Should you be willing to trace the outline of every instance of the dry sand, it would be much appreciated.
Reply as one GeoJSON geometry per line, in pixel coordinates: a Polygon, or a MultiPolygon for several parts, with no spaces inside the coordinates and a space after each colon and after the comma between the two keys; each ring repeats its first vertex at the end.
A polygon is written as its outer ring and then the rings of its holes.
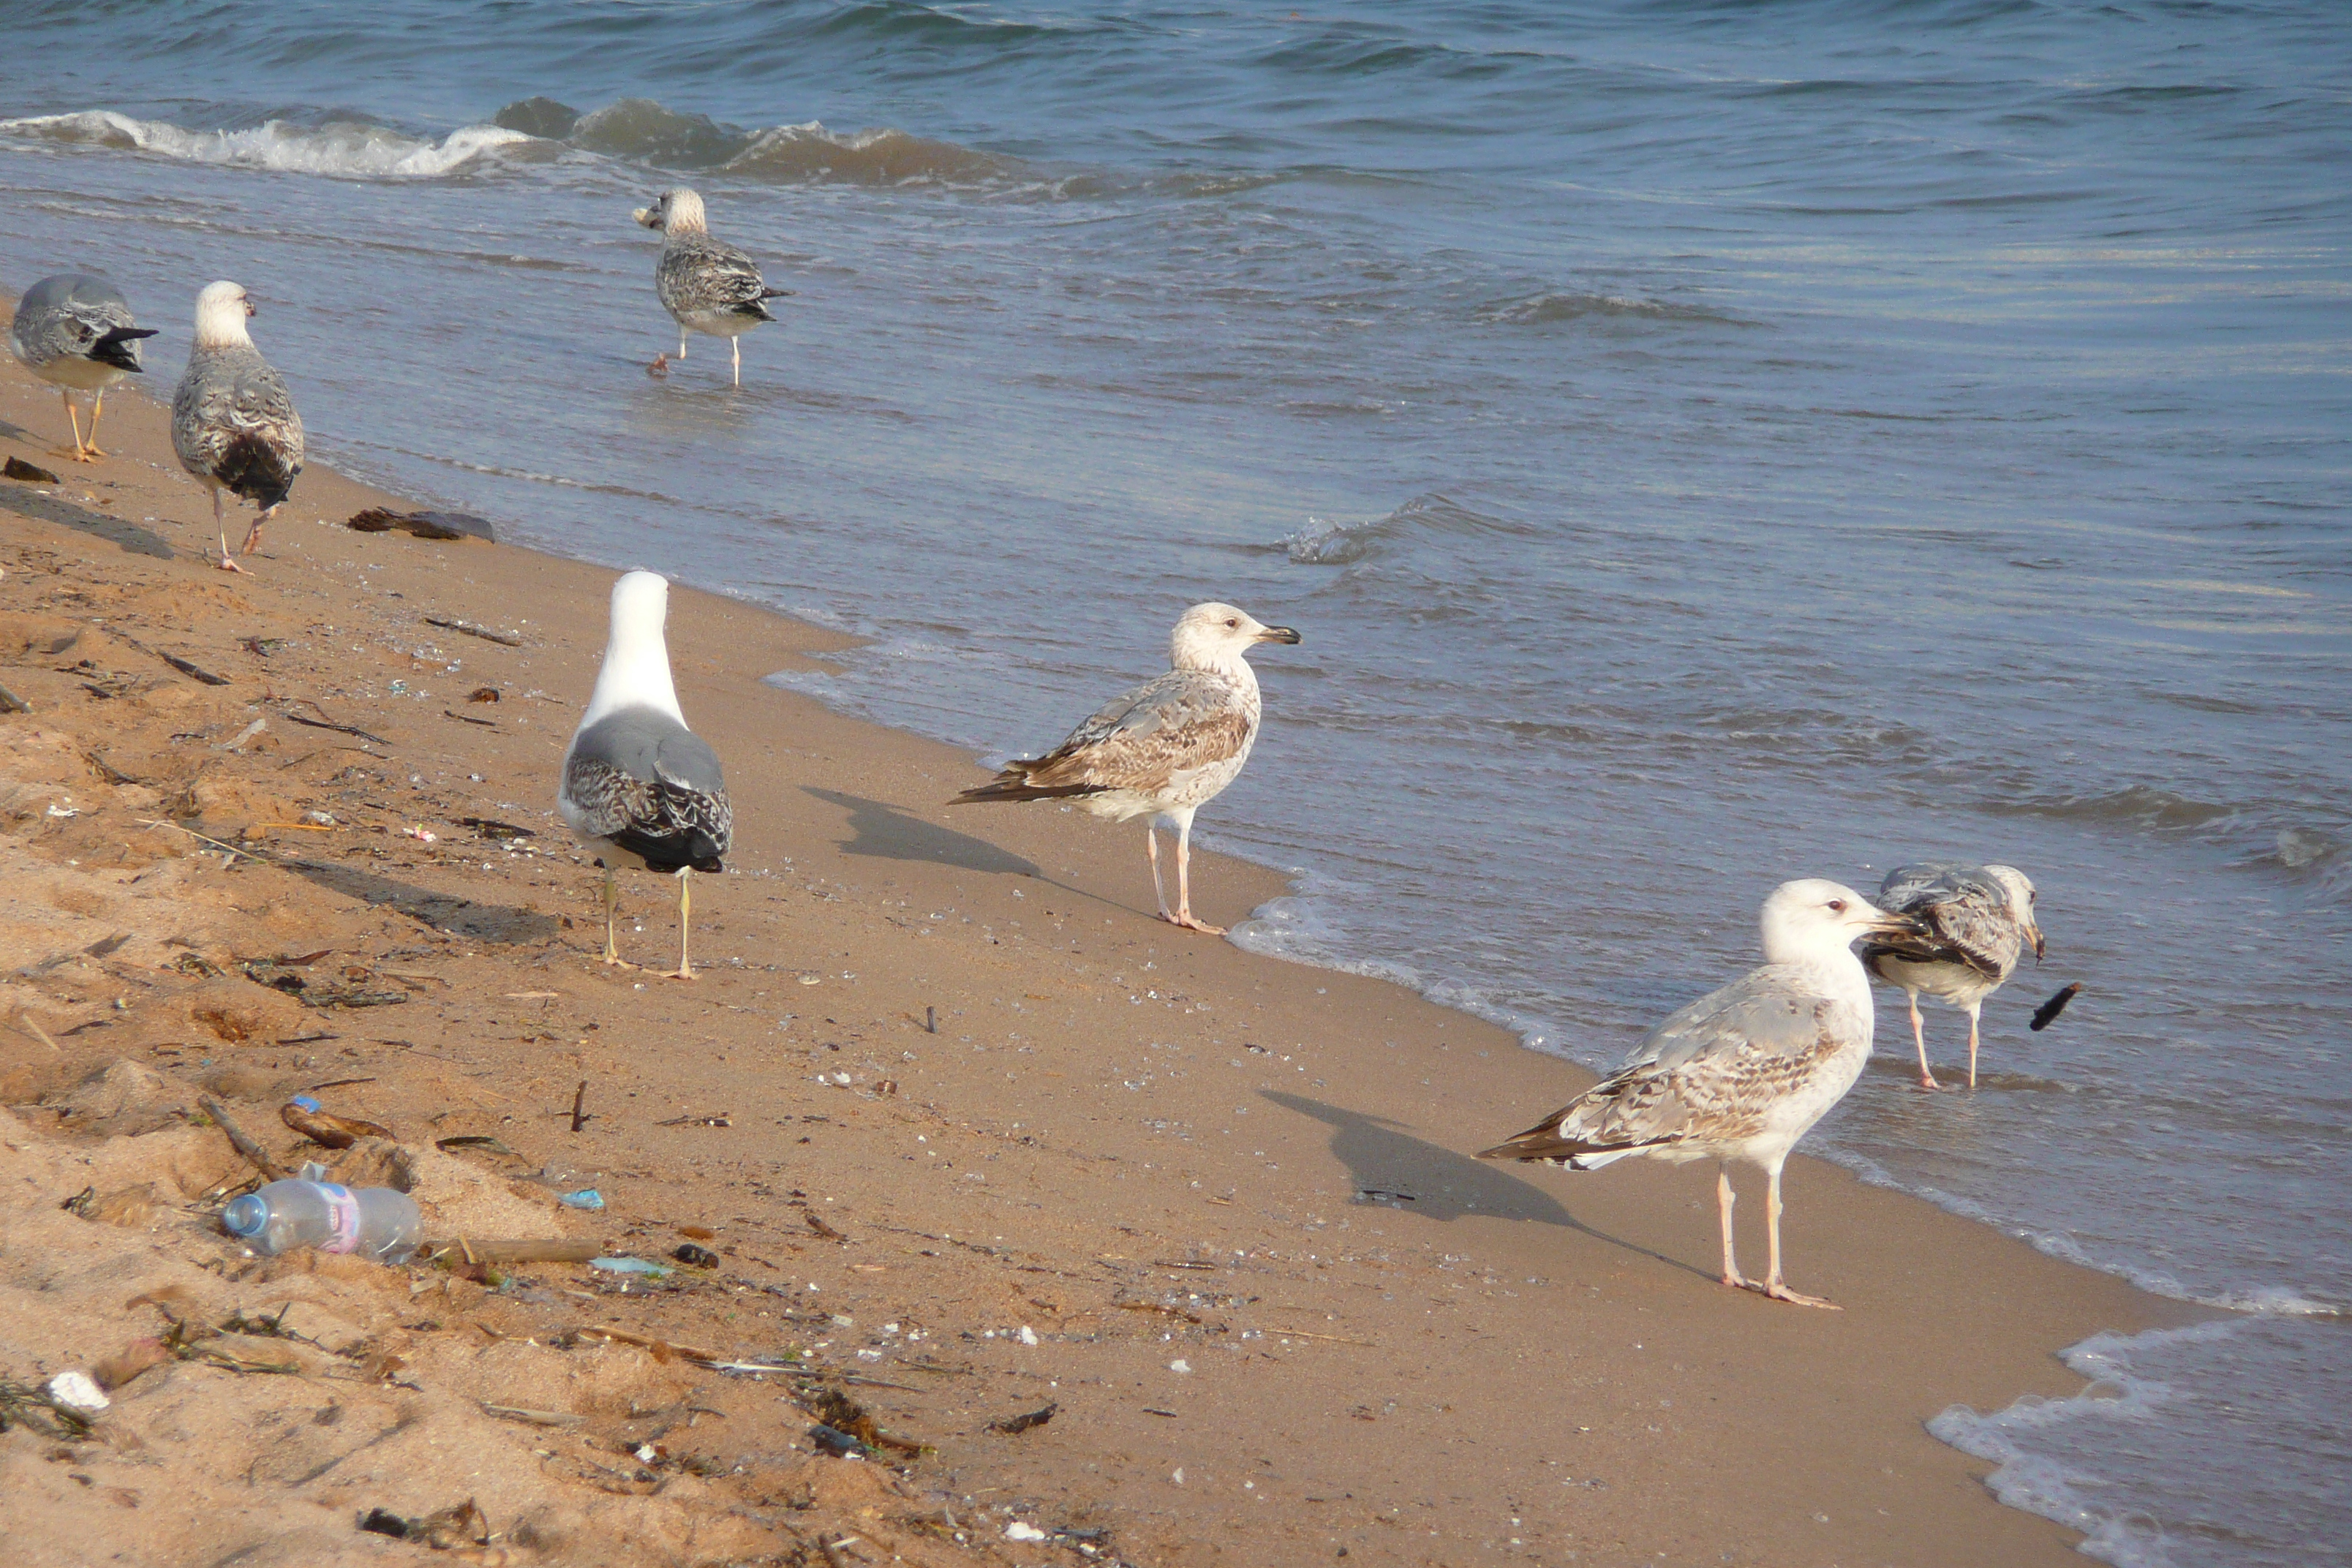
{"type": "MultiPolygon", "coordinates": [[[[61,484],[0,484],[0,682],[32,709],[0,718],[0,1376],[28,1384],[179,1335],[80,1437],[13,1426],[0,1440],[0,1545],[12,1563],[288,1564],[407,1560],[432,1549],[355,1529],[371,1508],[413,1518],[475,1500],[474,1560],[552,1563],[1488,1563],[2025,1564],[2070,1561],[2071,1532],[1994,1503],[1971,1462],[1922,1430],[1941,1408],[2079,1391],[2052,1352],[2095,1331],[2182,1321],[2183,1310],[1811,1160],[1790,1166],[1790,1276],[1847,1310],[1803,1311],[1717,1285],[1712,1172],[1627,1166],[1591,1175],[1502,1168],[1469,1157],[1573,1093],[1583,1076],[1391,984],[1265,960],[1153,921],[1139,836],[1057,808],[944,808],[980,773],[963,753],[835,715],[761,679],[836,644],[822,632],[717,596],[675,592],[669,634],[683,708],[725,760],[739,827],[728,874],[696,879],[697,984],[599,964],[595,874],[551,812],[556,766],[601,652],[609,572],[502,546],[348,532],[341,520],[387,498],[312,467],[244,577],[207,567],[208,502],[173,464],[161,409],[118,395],[99,466],[60,462],[58,403],[11,363],[0,378],[0,450],[59,471],[61,484]],[[329,1108],[387,1124],[407,1153],[362,1144],[359,1163],[415,1182],[436,1234],[572,1237],[653,1258],[705,1232],[719,1262],[623,1289],[571,1263],[472,1269],[245,1257],[214,1216],[247,1170],[195,1104],[208,1091],[287,1163],[315,1156],[277,1118],[287,1093],[331,1081],[329,1108]],[[921,1453],[820,1457],[811,1413],[829,1386],[921,1453]],[[633,1341],[806,1363],[811,1377],[728,1375],[633,1341]],[[512,1154],[441,1153],[437,1139],[491,1136],[512,1154]],[[513,647],[428,623],[428,616],[519,633],[513,647]],[[553,1193],[591,1184],[602,1214],[558,1209],[553,1193]],[[1050,1422],[1013,1435],[990,1424],[1052,1405],[1050,1422]]],[[[673,883],[625,874],[626,954],[674,961],[673,883]]],[[[1229,921],[1282,889],[1266,869],[1208,857],[1195,869],[1204,918],[1229,921]]]]}

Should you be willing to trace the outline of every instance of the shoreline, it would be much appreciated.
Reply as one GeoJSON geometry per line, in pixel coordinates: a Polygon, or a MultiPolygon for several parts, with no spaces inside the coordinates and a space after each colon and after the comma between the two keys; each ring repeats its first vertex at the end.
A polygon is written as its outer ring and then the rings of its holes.
{"type": "MultiPolygon", "coordinates": [[[[839,713],[763,678],[848,640],[734,598],[676,589],[670,642],[683,707],[726,762],[740,835],[734,866],[696,889],[698,984],[673,985],[594,964],[593,878],[552,816],[553,768],[602,650],[608,571],[511,547],[348,533],[341,518],[395,500],[311,468],[244,578],[213,572],[196,553],[209,507],[173,463],[156,405],[118,393],[109,461],[85,469],[47,453],[57,401],[11,363],[0,383],[1,448],[59,472],[52,497],[8,484],[0,617],[88,623],[100,588],[136,578],[131,634],[228,679],[216,691],[148,664],[114,697],[8,646],[4,682],[76,743],[50,758],[81,815],[8,824],[8,879],[59,877],[102,825],[160,865],[193,846],[131,822],[169,816],[256,853],[212,879],[254,885],[194,928],[185,900],[131,918],[120,889],[69,888],[101,912],[7,936],[9,971],[85,953],[9,988],[5,1017],[37,1012],[58,1053],[7,1077],[5,1104],[68,1098],[82,1074],[127,1058],[184,1092],[199,1076],[150,1020],[176,997],[175,952],[234,960],[331,931],[348,952],[423,972],[394,1025],[297,1011],[337,1041],[203,1047],[263,1073],[369,1078],[333,1108],[408,1130],[465,1104],[525,1159],[593,1173],[610,1207],[583,1234],[714,1229],[808,1321],[764,1339],[920,1392],[860,1388],[884,1427],[934,1445],[901,1484],[944,1498],[1022,1498],[1030,1520],[1101,1529],[1135,1563],[1268,1562],[1313,1554],[1380,1562],[1850,1561],[2069,1561],[2075,1533],[1995,1502],[1976,1462],[1925,1433],[1941,1409],[2081,1391],[2056,1354],[2086,1336],[2198,1321],[2204,1315],[1804,1154],[1790,1163],[1790,1272],[1848,1310],[1816,1315],[1740,1297],[1713,1283],[1713,1199],[1703,1170],[1519,1173],[1467,1156],[1573,1093],[1591,1075],[1397,984],[1180,933],[1152,919],[1133,832],[1050,808],[947,814],[946,797],[982,772],[961,751],[839,713]],[[123,777],[164,779],[194,759],[177,811],[155,784],[109,784],[79,744],[100,733],[123,777]],[[546,1130],[579,1079],[610,1106],[579,1135],[546,1130]],[[538,854],[461,838],[466,816],[532,827],[538,854]],[[425,612],[521,630],[522,650],[422,626],[425,612]],[[320,701],[378,746],[285,722],[290,701],[320,701]],[[112,965],[142,966],[157,994],[111,1012],[112,965]],[[988,1431],[1024,1399],[1058,1415],[1019,1437],[988,1431]],[[342,806],[329,785],[354,766],[375,778],[342,806]],[[219,751],[254,715],[270,721],[249,752],[219,751]],[[468,709],[465,689],[488,682],[503,700],[468,709]]],[[[1207,919],[1230,921],[1286,890],[1279,872],[1204,850],[1197,889],[1207,919]]],[[[677,1343],[752,1342],[719,1291],[654,1300],[649,1318],[677,1343]]],[[[667,882],[625,876],[630,955],[660,963],[676,933],[667,882]]],[[[779,1453],[809,1422],[771,1396],[720,1421],[738,1453],[779,1453]]],[[[132,1519],[44,1483],[41,1506],[100,1537],[132,1519]]],[[[456,1330],[376,1329],[425,1361],[456,1330]]],[[[1006,1560],[1077,1561],[1076,1541],[1015,1549],[1006,1560]]],[[[128,1385],[119,1417],[136,1422],[154,1372],[128,1385]]],[[[179,1364],[163,1386],[231,1375],[179,1364]]],[[[277,1131],[267,1094],[240,1118],[277,1131]]]]}

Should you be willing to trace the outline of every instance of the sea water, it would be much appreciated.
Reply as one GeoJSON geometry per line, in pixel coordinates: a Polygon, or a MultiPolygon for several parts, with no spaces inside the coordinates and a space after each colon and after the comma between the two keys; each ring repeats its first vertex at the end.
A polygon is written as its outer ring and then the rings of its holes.
{"type": "MultiPolygon", "coordinates": [[[[1202,817],[1205,839],[1293,871],[1297,888],[1240,933],[1258,949],[1385,973],[1519,1027],[1535,1047],[1606,1065],[1663,1014],[1753,962],[1755,906],[1778,879],[1819,873],[1864,887],[1907,858],[2006,859],[2035,876],[2052,952],[1991,1001],[1976,1094],[1917,1091],[1901,1002],[1883,1011],[1880,1061],[1811,1146],[2063,1256],[2232,1313],[2214,1325],[2074,1347],[2084,1397],[1940,1417],[1940,1436],[1998,1461],[2000,1496],[2083,1527],[2095,1554],[2134,1565],[2352,1562],[2352,30],[2329,1],[1792,0],[1783,5],[1431,0],[1383,5],[516,4],[347,7],[16,0],[0,107],[0,282],[77,266],[115,277],[153,326],[151,381],[168,387],[203,281],[245,282],[323,461],[495,517],[511,539],[733,592],[870,638],[804,689],[997,758],[1049,745],[1108,691],[1156,670],[1181,606],[1215,595],[1306,635],[1261,657],[1269,721],[1248,773],[1202,817]],[[676,351],[631,208],[683,182],[792,298],[746,339],[740,390],[715,339],[676,351]],[[2071,979],[2087,988],[2053,1028],[2026,1032],[2032,1004],[2071,979]]],[[[1965,1061],[1965,1021],[1931,1013],[1934,1060],[1965,1061]]]]}

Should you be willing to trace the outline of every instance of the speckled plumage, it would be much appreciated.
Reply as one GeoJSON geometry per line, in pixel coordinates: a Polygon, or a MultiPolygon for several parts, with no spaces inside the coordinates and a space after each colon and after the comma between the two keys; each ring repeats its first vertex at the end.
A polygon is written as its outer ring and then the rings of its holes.
{"type": "Polygon", "coordinates": [[[1937,1087],[1927,1059],[1916,997],[1924,994],[1968,1014],[1970,1019],[1970,1084],[1975,1085],[1981,1005],[2012,975],[2025,946],[2032,943],[2039,957],[2042,942],[2034,912],[2036,890],[2024,874],[2009,866],[1920,863],[1895,868],[1885,879],[1876,901],[1885,909],[1918,919],[1922,934],[1874,939],[1863,946],[1863,961],[1873,976],[1904,990],[1909,999],[1923,1085],[1937,1087]]]}
{"type": "Polygon", "coordinates": [[[204,482],[238,496],[267,510],[283,502],[304,465],[304,429],[285,380],[250,343],[195,347],[172,401],[173,446],[184,468],[204,482]]]}
{"type": "Polygon", "coordinates": [[[688,332],[726,337],[732,342],[735,382],[740,384],[740,336],[761,324],[776,320],[765,302],[790,291],[768,288],[749,253],[714,238],[709,232],[705,206],[698,193],[680,186],[662,193],[652,205],[635,212],[637,222],[664,232],[664,247],[656,267],[656,294],[680,328],[678,359],[686,358],[688,332]]]}

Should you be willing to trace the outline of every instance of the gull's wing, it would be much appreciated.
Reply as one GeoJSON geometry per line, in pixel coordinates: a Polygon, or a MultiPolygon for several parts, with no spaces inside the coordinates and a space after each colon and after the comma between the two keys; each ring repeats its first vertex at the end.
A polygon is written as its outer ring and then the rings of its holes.
{"type": "Polygon", "coordinates": [[[1897,867],[1887,875],[1876,900],[1883,909],[1920,918],[1929,929],[1921,936],[1874,936],[1864,944],[1861,956],[1875,973],[1881,957],[1895,957],[1914,963],[1962,964],[1995,981],[2004,979],[2015,968],[2023,937],[2006,889],[1983,868],[1938,863],[1897,867]]]}
{"type": "Polygon", "coordinates": [[[174,394],[172,426],[174,448],[186,467],[212,476],[229,489],[267,508],[282,500],[303,465],[305,439],[302,424],[284,379],[254,348],[242,346],[195,352],[174,394]]]}
{"type": "Polygon", "coordinates": [[[993,782],[957,797],[963,801],[1023,799],[1130,790],[1148,795],[1163,791],[1176,775],[1230,762],[1245,752],[1254,738],[1255,721],[1236,681],[1207,671],[1172,670],[1114,700],[1076,728],[1060,746],[1042,758],[1013,762],[993,782]]]}
{"type": "Polygon", "coordinates": [[[666,246],[656,268],[656,290],[664,305],[672,311],[736,311],[767,316],[763,300],[776,293],[767,288],[753,259],[746,252],[704,235],[679,237],[666,246]]]}
{"type": "Polygon", "coordinates": [[[577,733],[566,756],[561,795],[573,826],[589,837],[604,838],[656,864],[708,866],[727,851],[731,837],[731,813],[718,757],[709,744],[664,713],[633,709],[614,713],[577,733]]]}
{"type": "Polygon", "coordinates": [[[1767,1110],[1834,1058],[1869,1040],[1869,1022],[1844,1003],[1816,994],[1800,969],[1769,964],[1677,1011],[1645,1037],[1623,1067],[1560,1110],[1480,1157],[1601,1163],[1619,1155],[1693,1140],[1710,1142],[1745,1137],[1760,1129],[1767,1110]]]}

